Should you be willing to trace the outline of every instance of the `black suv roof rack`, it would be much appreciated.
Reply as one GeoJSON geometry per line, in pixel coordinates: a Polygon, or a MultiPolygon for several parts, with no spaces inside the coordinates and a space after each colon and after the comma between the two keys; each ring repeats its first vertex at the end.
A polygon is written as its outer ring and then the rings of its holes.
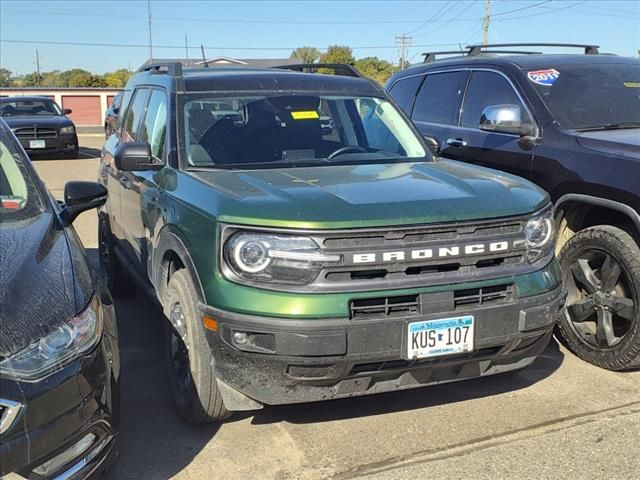
{"type": "Polygon", "coordinates": [[[172,63],[155,63],[143,66],[139,68],[137,72],[149,72],[155,74],[165,74],[170,75],[174,77],[182,77],[182,64],[178,62],[174,62],[172,63]]]}
{"type": "Polygon", "coordinates": [[[496,48],[525,47],[553,47],[576,48],[584,49],[584,53],[588,55],[593,54],[599,54],[599,45],[583,44],[559,43],[503,43],[499,44],[477,45],[467,45],[464,50],[451,51],[428,52],[421,54],[424,55],[424,63],[428,63],[436,60],[438,55],[445,55],[478,56],[482,54],[514,54],[518,55],[537,54],[542,54],[542,51],[518,50],[496,50],[496,48]]]}
{"type": "Polygon", "coordinates": [[[287,65],[272,67],[279,69],[285,69],[308,73],[322,69],[332,69],[335,75],[364,78],[363,76],[354,66],[347,64],[323,63],[314,63],[312,64],[299,64],[287,65]]]}

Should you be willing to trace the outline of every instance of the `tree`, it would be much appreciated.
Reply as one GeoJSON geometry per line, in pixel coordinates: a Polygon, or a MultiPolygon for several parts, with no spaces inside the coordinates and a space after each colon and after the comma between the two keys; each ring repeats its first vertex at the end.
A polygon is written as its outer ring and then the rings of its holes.
{"type": "Polygon", "coordinates": [[[115,88],[119,88],[124,87],[131,76],[131,72],[127,69],[120,69],[113,72],[109,72],[104,74],[104,80],[107,87],[115,88]]]}
{"type": "Polygon", "coordinates": [[[31,87],[35,86],[42,85],[43,75],[40,75],[40,81],[38,81],[38,76],[36,72],[35,72],[28,74],[24,75],[21,82],[21,86],[26,87],[31,87]]]}
{"type": "Polygon", "coordinates": [[[12,77],[12,72],[9,70],[5,68],[0,68],[0,87],[10,87],[14,85],[14,83],[12,77]]]}
{"type": "Polygon", "coordinates": [[[393,67],[391,63],[385,60],[382,60],[377,57],[366,57],[358,60],[355,63],[355,67],[364,75],[374,80],[383,85],[393,73],[393,67]]]}
{"type": "Polygon", "coordinates": [[[328,47],[327,51],[320,56],[320,63],[334,63],[354,65],[355,63],[355,59],[351,48],[347,46],[333,45],[328,47]]]}
{"type": "Polygon", "coordinates": [[[291,53],[290,58],[295,59],[299,59],[303,63],[308,64],[313,63],[320,58],[321,52],[317,49],[313,47],[298,47],[291,53]]]}

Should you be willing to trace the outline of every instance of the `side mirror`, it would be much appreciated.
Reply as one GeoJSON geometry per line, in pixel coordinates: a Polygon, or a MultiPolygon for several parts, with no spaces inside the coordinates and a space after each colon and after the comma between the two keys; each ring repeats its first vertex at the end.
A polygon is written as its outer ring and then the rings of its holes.
{"type": "Polygon", "coordinates": [[[62,111],[63,116],[64,115],[68,115],[72,113],[72,110],[68,108],[64,108],[62,111]]]}
{"type": "Polygon", "coordinates": [[[107,199],[107,189],[102,185],[96,182],[80,181],[70,181],[65,184],[64,193],[64,208],[62,217],[67,224],[71,224],[80,213],[103,206],[107,199]]]}
{"type": "Polygon", "coordinates": [[[118,146],[114,154],[115,165],[118,170],[127,171],[142,171],[157,170],[161,169],[163,165],[153,161],[150,145],[146,142],[133,142],[129,143],[123,143],[118,146]]]}
{"type": "Polygon", "coordinates": [[[521,136],[525,136],[530,134],[535,127],[527,121],[523,121],[521,108],[518,105],[508,104],[489,106],[484,109],[481,116],[479,126],[480,130],[502,133],[516,134],[521,136]]]}
{"type": "Polygon", "coordinates": [[[423,137],[429,149],[433,155],[438,156],[440,153],[440,144],[438,140],[430,136],[424,135],[423,137]]]}

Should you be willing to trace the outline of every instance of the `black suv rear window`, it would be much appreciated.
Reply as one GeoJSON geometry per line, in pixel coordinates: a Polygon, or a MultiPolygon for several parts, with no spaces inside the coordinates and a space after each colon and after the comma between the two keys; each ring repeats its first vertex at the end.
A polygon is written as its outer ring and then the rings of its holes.
{"type": "Polygon", "coordinates": [[[448,72],[428,75],[422,85],[415,101],[412,117],[413,121],[449,125],[456,125],[458,112],[460,107],[460,101],[464,91],[467,77],[467,72],[448,72]]]}

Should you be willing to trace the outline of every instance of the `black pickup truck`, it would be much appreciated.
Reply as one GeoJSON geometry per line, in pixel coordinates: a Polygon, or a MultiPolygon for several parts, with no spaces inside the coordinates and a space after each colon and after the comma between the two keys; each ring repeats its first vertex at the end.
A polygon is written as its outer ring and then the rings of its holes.
{"type": "Polygon", "coordinates": [[[559,339],[581,358],[606,369],[625,370],[640,367],[640,130],[640,59],[601,54],[595,45],[503,44],[484,46],[471,46],[460,52],[436,52],[425,54],[425,62],[396,74],[387,82],[386,89],[409,115],[437,155],[499,169],[530,179],[548,191],[554,202],[559,233],[557,246],[569,295],[567,314],[560,322],[557,331],[559,339]],[[578,54],[544,54],[531,50],[541,46],[584,49],[578,54]]]}

